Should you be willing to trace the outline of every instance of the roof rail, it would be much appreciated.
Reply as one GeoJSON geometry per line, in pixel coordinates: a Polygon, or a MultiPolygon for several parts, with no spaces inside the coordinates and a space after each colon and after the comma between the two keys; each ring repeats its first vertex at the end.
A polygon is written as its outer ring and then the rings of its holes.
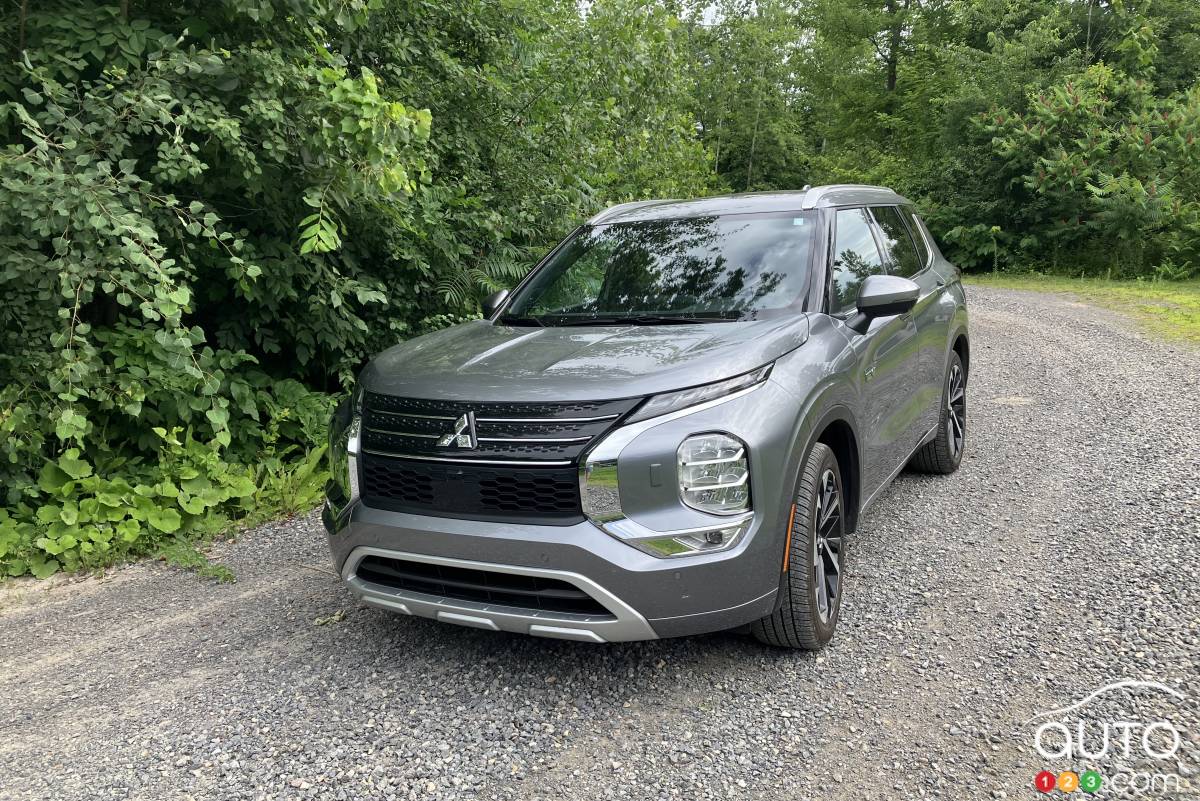
{"type": "Polygon", "coordinates": [[[802,203],[802,209],[807,210],[813,209],[824,195],[834,191],[851,189],[880,191],[895,194],[893,190],[883,186],[856,184],[833,184],[820,186],[811,189],[806,193],[802,203]]]}
{"type": "Polygon", "coordinates": [[[596,224],[618,213],[658,203],[670,202],[670,200],[658,199],[647,200],[628,202],[609,207],[597,213],[587,220],[587,225],[596,224]]]}

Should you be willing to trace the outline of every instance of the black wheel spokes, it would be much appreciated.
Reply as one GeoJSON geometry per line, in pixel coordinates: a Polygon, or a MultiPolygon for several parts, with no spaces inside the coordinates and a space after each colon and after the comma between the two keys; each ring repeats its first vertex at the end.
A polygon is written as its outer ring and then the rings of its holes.
{"type": "Polygon", "coordinates": [[[836,479],[832,470],[826,470],[822,475],[818,492],[814,521],[814,534],[815,542],[813,564],[813,573],[818,613],[823,623],[827,623],[836,607],[838,594],[840,590],[840,574],[843,533],[843,515],[836,479]]]}
{"type": "Polygon", "coordinates": [[[948,381],[946,397],[947,397],[947,432],[953,457],[957,458],[962,451],[965,438],[966,408],[965,393],[965,380],[961,369],[957,364],[952,367],[948,381]]]}

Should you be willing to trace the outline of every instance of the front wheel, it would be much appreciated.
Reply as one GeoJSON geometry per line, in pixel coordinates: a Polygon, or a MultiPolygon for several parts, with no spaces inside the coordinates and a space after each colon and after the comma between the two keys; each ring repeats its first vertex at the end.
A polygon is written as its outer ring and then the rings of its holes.
{"type": "Polygon", "coordinates": [[[959,468],[964,452],[967,420],[966,399],[966,373],[959,353],[951,351],[941,404],[937,436],[918,451],[909,463],[912,468],[920,472],[938,474],[950,474],[959,468]]]}
{"type": "Polygon", "coordinates": [[[843,585],[846,533],[846,509],[838,461],[832,450],[822,443],[815,443],[804,464],[789,521],[784,568],[786,575],[781,583],[782,600],[778,610],[752,624],[752,633],[760,641],[770,645],[811,650],[822,648],[832,637],[839,614],[843,585]]]}

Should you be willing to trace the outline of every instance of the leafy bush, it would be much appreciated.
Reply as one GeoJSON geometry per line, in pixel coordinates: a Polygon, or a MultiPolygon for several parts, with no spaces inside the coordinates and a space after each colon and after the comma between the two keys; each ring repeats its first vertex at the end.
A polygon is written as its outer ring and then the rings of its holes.
{"type": "Polygon", "coordinates": [[[712,177],[691,125],[679,28],[665,8],[618,0],[581,11],[575,3],[376,0],[125,0],[119,3],[20,0],[17,13],[0,16],[0,173],[0,509],[0,572],[43,576],[152,552],[185,554],[187,540],[210,535],[230,522],[309,508],[320,495],[323,431],[331,404],[369,354],[409,336],[478,315],[477,296],[516,281],[570,221],[617,198],[702,191],[712,177]]]}

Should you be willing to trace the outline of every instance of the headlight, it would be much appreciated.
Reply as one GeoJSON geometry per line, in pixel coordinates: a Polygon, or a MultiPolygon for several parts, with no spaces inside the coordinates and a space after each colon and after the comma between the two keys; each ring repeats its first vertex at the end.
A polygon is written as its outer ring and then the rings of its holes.
{"type": "Polygon", "coordinates": [[[626,424],[655,417],[708,401],[756,385],[767,379],[773,365],[769,364],[757,369],[729,379],[683,390],[652,396],[627,419],[626,424]]]}
{"type": "Polygon", "coordinates": [[[677,452],[678,480],[681,499],[688,506],[702,512],[721,515],[736,514],[750,509],[749,472],[746,447],[739,439],[726,434],[713,433],[693,436],[683,442],[677,452]]]}
{"type": "Polygon", "coordinates": [[[333,414],[329,429],[329,445],[328,449],[330,478],[326,493],[330,505],[338,515],[359,498],[359,489],[357,465],[362,408],[362,392],[357,388],[350,396],[339,403],[333,414]]]}

